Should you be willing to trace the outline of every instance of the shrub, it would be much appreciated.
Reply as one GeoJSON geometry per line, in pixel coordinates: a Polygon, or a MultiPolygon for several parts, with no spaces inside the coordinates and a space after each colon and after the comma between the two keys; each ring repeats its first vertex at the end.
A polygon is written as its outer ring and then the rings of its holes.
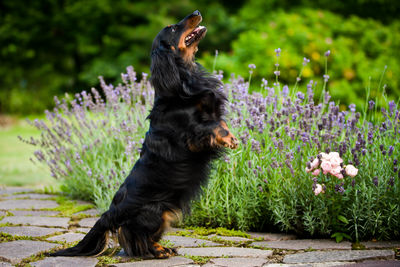
{"type": "Polygon", "coordinates": [[[106,84],[102,77],[100,77],[101,93],[92,87],[91,94],[84,91],[72,98],[68,95],[60,101],[55,97],[56,106],[52,112],[46,111],[47,120],[35,120],[29,122],[42,131],[41,137],[37,139],[32,138],[26,142],[42,148],[34,152],[37,161],[47,164],[53,177],[61,181],[63,191],[73,197],[93,201],[100,210],[106,210],[111,202],[113,196],[137,159],[145,133],[148,129],[148,125],[145,119],[148,111],[151,107],[153,102],[153,92],[145,74],[140,82],[136,82],[136,74],[130,66],[126,74],[122,74],[123,84],[115,87],[106,84]]]}
{"type": "MultiPolygon", "coordinates": [[[[400,73],[400,30],[400,23],[396,21],[387,26],[371,19],[364,19],[354,16],[347,18],[327,11],[304,8],[299,8],[291,12],[279,11],[261,16],[257,16],[258,20],[249,20],[246,30],[239,34],[238,38],[232,42],[232,51],[226,52],[220,51],[216,66],[227,73],[235,73],[239,75],[247,75],[247,65],[253,63],[258,67],[252,78],[259,82],[264,78],[273,79],[274,64],[272,48],[285,47],[280,60],[281,74],[281,79],[284,83],[293,84],[298,76],[298,64],[304,56],[312,60],[303,71],[303,77],[321,83],[324,71],[323,58],[324,52],[330,49],[335,56],[329,59],[331,79],[329,83],[330,93],[335,100],[343,104],[342,109],[353,102],[359,107],[363,106],[365,88],[370,82],[370,77],[373,84],[371,94],[374,98],[380,92],[375,90],[386,65],[388,69],[384,75],[387,81],[387,91],[390,97],[395,98],[400,97],[400,78],[394,74],[400,73]]],[[[206,65],[212,67],[215,58],[209,54],[204,60],[206,65]]],[[[319,95],[319,91],[315,93],[319,95]]]]}
{"type": "MultiPolygon", "coordinates": [[[[307,93],[298,92],[280,84],[278,80],[271,86],[264,80],[260,93],[249,93],[249,84],[239,77],[232,80],[224,86],[230,96],[228,116],[231,126],[243,142],[239,150],[232,153],[223,161],[218,162],[209,185],[201,199],[193,204],[193,214],[186,220],[190,224],[213,226],[237,227],[241,229],[265,230],[276,224],[282,231],[293,231],[300,235],[317,236],[350,236],[356,240],[374,237],[381,239],[400,237],[400,174],[397,161],[399,157],[400,111],[394,102],[385,103],[380,113],[376,108],[374,101],[370,100],[369,109],[365,108],[361,113],[356,111],[356,106],[351,104],[348,111],[341,111],[337,103],[330,101],[331,97],[328,92],[323,92],[323,97],[318,104],[314,102],[315,82],[311,81],[306,85],[307,93]],[[359,173],[354,179],[348,176],[343,179],[329,178],[330,190],[317,196],[313,192],[314,179],[305,169],[308,162],[321,152],[339,151],[341,156],[346,163],[355,165],[359,169],[359,173]]],[[[277,78],[280,73],[275,70],[277,78]]],[[[276,50],[279,57],[280,51],[276,50]]]]}
{"type": "MultiPolygon", "coordinates": [[[[192,214],[186,217],[185,223],[189,225],[237,228],[244,230],[265,230],[277,227],[283,231],[293,231],[301,235],[346,237],[358,240],[373,237],[381,239],[396,238],[400,237],[400,176],[398,160],[399,156],[400,112],[397,104],[392,101],[381,103],[382,111],[377,109],[377,99],[369,101],[363,110],[357,112],[355,104],[349,105],[349,111],[341,110],[338,104],[333,101],[325,88],[329,78],[325,73],[321,99],[315,98],[316,82],[310,81],[306,84],[305,93],[297,91],[298,82],[290,89],[279,82],[280,71],[277,64],[273,86],[264,79],[259,93],[249,93],[249,83],[242,78],[233,76],[223,87],[229,97],[227,120],[232,130],[242,142],[238,150],[232,151],[216,163],[212,173],[212,177],[201,198],[193,202],[192,214]],[[358,175],[353,178],[346,176],[342,179],[331,176],[314,177],[305,170],[317,154],[337,151],[346,164],[353,164],[358,170],[358,175]],[[327,186],[324,194],[314,195],[316,183],[327,186]]],[[[34,153],[38,160],[47,164],[55,177],[62,180],[66,192],[74,196],[94,201],[103,211],[110,202],[113,194],[138,156],[140,141],[148,127],[145,123],[145,116],[152,103],[151,85],[145,79],[136,83],[133,70],[128,68],[128,75],[123,75],[124,83],[115,88],[102,82],[102,89],[106,98],[104,102],[98,92],[93,89],[91,94],[84,92],[69,100],[57,101],[57,106],[53,112],[46,112],[48,121],[33,121],[34,125],[43,131],[41,139],[29,141],[42,148],[34,153]]],[[[250,78],[256,66],[250,64],[250,78]]],[[[306,57],[303,61],[304,68],[310,63],[306,57]]],[[[276,54],[279,59],[282,52],[278,48],[276,54]]]]}

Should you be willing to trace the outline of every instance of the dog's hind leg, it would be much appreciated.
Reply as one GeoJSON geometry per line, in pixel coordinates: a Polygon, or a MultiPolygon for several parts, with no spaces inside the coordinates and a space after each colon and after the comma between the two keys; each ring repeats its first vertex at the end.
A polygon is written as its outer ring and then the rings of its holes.
{"type": "Polygon", "coordinates": [[[164,232],[169,228],[171,223],[179,218],[180,213],[175,211],[164,211],[162,214],[161,219],[162,217],[162,223],[160,227],[157,232],[153,234],[152,239],[153,243],[152,244],[151,251],[150,251],[155,257],[156,258],[167,258],[171,256],[175,256],[178,254],[176,250],[177,249],[164,247],[157,243],[161,238],[164,232]]]}
{"type": "Polygon", "coordinates": [[[173,249],[163,247],[157,243],[161,238],[163,233],[172,220],[171,217],[172,212],[163,212],[155,206],[148,205],[148,206],[142,208],[138,214],[127,223],[121,226],[118,231],[118,239],[120,244],[129,256],[146,256],[151,253],[156,258],[167,258],[173,255],[176,255],[176,251],[173,249]]]}

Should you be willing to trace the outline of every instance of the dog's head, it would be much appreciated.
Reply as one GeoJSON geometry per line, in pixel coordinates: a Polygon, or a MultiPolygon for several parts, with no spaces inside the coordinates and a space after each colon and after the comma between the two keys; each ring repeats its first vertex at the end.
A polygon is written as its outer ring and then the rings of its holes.
{"type": "Polygon", "coordinates": [[[152,49],[152,54],[158,50],[164,51],[165,50],[169,51],[178,55],[188,64],[192,63],[194,60],[194,56],[198,49],[198,44],[201,39],[205,36],[207,29],[203,26],[199,26],[200,22],[202,21],[202,17],[199,11],[196,11],[186,17],[178,23],[173,25],[170,25],[161,30],[155,38],[153,42],[152,49]]]}
{"type": "Polygon", "coordinates": [[[189,70],[196,67],[194,60],[198,48],[198,44],[205,35],[207,30],[205,26],[198,26],[202,20],[200,12],[196,10],[196,11],[186,17],[177,24],[167,26],[158,33],[153,42],[151,53],[151,63],[152,83],[156,90],[156,94],[162,92],[165,96],[167,92],[178,90],[178,87],[182,85],[179,68],[184,68],[189,70]]]}

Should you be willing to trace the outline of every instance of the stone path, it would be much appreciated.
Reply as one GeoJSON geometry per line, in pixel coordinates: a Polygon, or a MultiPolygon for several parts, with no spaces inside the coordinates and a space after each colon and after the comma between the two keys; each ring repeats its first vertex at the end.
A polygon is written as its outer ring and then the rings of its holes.
{"type": "MultiPolygon", "coordinates": [[[[92,257],[48,257],[48,252],[72,245],[83,238],[97,220],[98,212],[94,209],[77,212],[71,216],[64,216],[55,208],[59,207],[54,195],[36,193],[29,189],[17,188],[0,188],[0,267],[7,266],[83,266],[124,266],[159,267],[168,266],[193,267],[197,266],[210,267],[224,266],[235,267],[257,266],[268,267],[287,267],[292,266],[299,267],[352,266],[357,267],[400,266],[400,241],[376,242],[364,242],[365,250],[352,250],[352,244],[346,241],[339,243],[326,239],[297,239],[294,235],[275,233],[249,233],[248,237],[221,236],[214,234],[202,236],[195,235],[189,231],[181,229],[174,229],[163,237],[163,245],[177,248],[179,256],[161,260],[149,259],[134,259],[124,256],[123,250],[114,256],[92,257]]],[[[76,206],[88,203],[77,201],[76,206]]]]}

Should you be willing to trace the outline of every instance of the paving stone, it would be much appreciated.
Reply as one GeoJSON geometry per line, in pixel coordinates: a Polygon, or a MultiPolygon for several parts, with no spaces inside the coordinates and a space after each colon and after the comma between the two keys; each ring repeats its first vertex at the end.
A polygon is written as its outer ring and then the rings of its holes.
{"type": "Polygon", "coordinates": [[[290,240],[294,240],[298,238],[296,236],[292,234],[276,233],[267,233],[251,232],[247,232],[251,237],[252,238],[261,238],[266,241],[273,241],[290,240]]]}
{"type": "Polygon", "coordinates": [[[90,228],[77,228],[76,231],[80,232],[87,233],[90,231],[90,228]]]}
{"type": "Polygon", "coordinates": [[[178,250],[179,254],[182,255],[203,256],[216,257],[229,256],[234,257],[232,256],[239,257],[258,257],[265,258],[271,256],[274,252],[271,250],[265,250],[248,248],[230,247],[207,247],[205,248],[182,248],[178,250]]]}
{"type": "Polygon", "coordinates": [[[44,194],[30,193],[28,194],[16,194],[5,197],[3,198],[6,199],[23,199],[27,198],[32,199],[41,199],[52,198],[56,197],[56,195],[44,194]]]}
{"type": "Polygon", "coordinates": [[[394,250],[361,250],[343,251],[337,250],[335,251],[318,251],[308,252],[286,255],[283,260],[284,263],[308,263],[321,262],[344,261],[358,261],[374,259],[394,259],[394,250]]]}
{"type": "Polygon", "coordinates": [[[370,241],[366,242],[361,242],[361,244],[365,246],[367,249],[382,248],[399,248],[400,246],[400,241],[380,241],[372,242],[374,241],[370,241]]]}
{"type": "Polygon", "coordinates": [[[263,265],[263,267],[340,267],[338,266],[343,267],[343,264],[347,264],[344,266],[353,267],[354,267],[355,262],[327,262],[323,263],[316,263],[296,264],[290,264],[276,263],[272,263],[263,265]]]}
{"type": "Polygon", "coordinates": [[[76,201],[76,205],[93,205],[93,203],[87,201],[79,200],[73,200],[76,201]]]}
{"type": "Polygon", "coordinates": [[[202,239],[190,238],[191,237],[176,236],[168,235],[163,237],[164,240],[168,240],[174,244],[174,247],[191,247],[210,246],[222,246],[222,244],[217,243],[210,241],[202,239]]]}
{"type": "Polygon", "coordinates": [[[311,248],[316,250],[329,249],[336,249],[351,250],[351,243],[347,241],[343,241],[338,243],[333,240],[325,239],[297,239],[299,240],[294,240],[272,241],[265,241],[253,242],[252,245],[267,248],[281,249],[296,250],[302,250],[311,248]]]}
{"type": "Polygon", "coordinates": [[[101,215],[99,211],[95,209],[90,209],[88,210],[75,213],[74,214],[74,215],[78,215],[82,214],[90,216],[97,216],[101,215]]]}
{"type": "Polygon", "coordinates": [[[43,251],[47,251],[59,245],[57,244],[53,244],[46,242],[39,241],[23,240],[16,241],[8,242],[4,243],[0,243],[0,259],[10,262],[12,264],[16,264],[23,259],[36,254],[43,251]]]}
{"type": "Polygon", "coordinates": [[[96,222],[99,218],[97,217],[93,217],[95,218],[85,218],[83,219],[78,222],[79,226],[84,227],[89,227],[89,228],[93,227],[96,222]]]}
{"type": "Polygon", "coordinates": [[[8,227],[0,227],[0,232],[8,233],[9,234],[15,236],[28,236],[35,237],[44,236],[56,233],[57,232],[61,232],[66,231],[66,229],[58,228],[48,228],[33,226],[20,226],[10,227],[6,226],[8,227]]]}
{"type": "Polygon", "coordinates": [[[0,195],[8,195],[17,193],[26,192],[32,192],[33,190],[28,188],[16,187],[8,187],[4,188],[0,188],[0,195]]]}
{"type": "Polygon", "coordinates": [[[6,216],[6,212],[4,211],[0,211],[0,217],[5,216],[6,216]]]}
{"type": "Polygon", "coordinates": [[[60,213],[57,211],[39,210],[10,210],[11,213],[15,216],[54,216],[60,213]]]}
{"type": "Polygon", "coordinates": [[[400,267],[400,261],[392,260],[385,261],[383,260],[376,260],[374,261],[366,261],[353,264],[349,265],[351,264],[340,265],[340,267],[380,267],[384,266],[389,267],[400,267]]]}
{"type": "Polygon", "coordinates": [[[221,240],[235,242],[240,242],[238,243],[245,242],[250,242],[254,240],[252,239],[240,237],[228,236],[222,236],[214,234],[213,235],[209,235],[208,238],[217,238],[221,240]]]}
{"type": "Polygon", "coordinates": [[[84,267],[93,267],[97,264],[98,260],[95,258],[91,257],[49,257],[39,261],[30,263],[31,266],[42,267],[65,267],[69,266],[84,267]]]}
{"type": "Polygon", "coordinates": [[[113,266],[120,267],[126,267],[130,266],[135,267],[161,267],[178,266],[182,267],[182,265],[187,266],[186,264],[190,264],[194,262],[190,259],[182,257],[172,257],[167,259],[146,260],[134,262],[123,263],[117,264],[113,264],[113,266]]]}
{"type": "Polygon", "coordinates": [[[25,199],[19,200],[14,199],[10,200],[0,201],[0,209],[4,210],[17,209],[38,209],[55,208],[59,206],[56,201],[50,200],[35,200],[25,199]]]}
{"type": "Polygon", "coordinates": [[[66,233],[64,234],[55,236],[48,238],[47,239],[47,240],[52,241],[63,241],[69,243],[82,240],[82,239],[85,235],[84,234],[76,233],[66,233]]]}
{"type": "Polygon", "coordinates": [[[13,266],[9,263],[5,262],[0,262],[0,267],[11,267],[13,266]]]}
{"type": "Polygon", "coordinates": [[[202,266],[205,267],[211,267],[215,266],[228,267],[260,267],[265,265],[268,261],[267,259],[261,258],[214,258],[216,259],[211,259],[210,262],[205,265],[202,266]]]}
{"type": "Polygon", "coordinates": [[[50,217],[28,216],[9,216],[0,221],[0,223],[22,224],[23,225],[45,226],[52,227],[62,227],[66,228],[70,225],[68,223],[70,219],[71,218],[50,217]]]}

